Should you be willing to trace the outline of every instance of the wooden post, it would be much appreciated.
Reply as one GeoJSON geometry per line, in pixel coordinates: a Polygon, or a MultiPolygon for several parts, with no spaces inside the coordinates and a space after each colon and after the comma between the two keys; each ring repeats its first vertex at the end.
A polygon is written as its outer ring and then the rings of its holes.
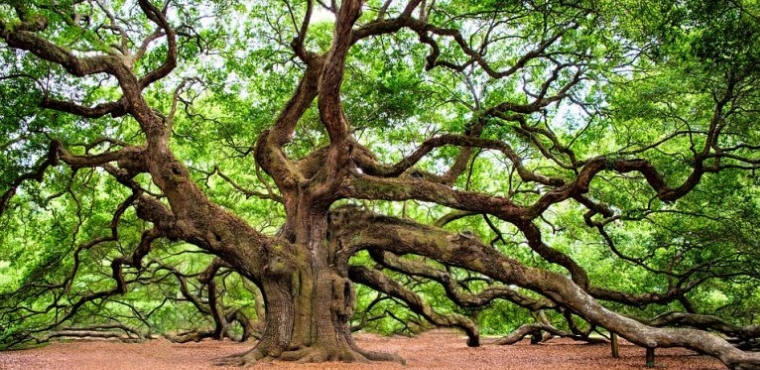
{"type": "Polygon", "coordinates": [[[540,330],[536,330],[531,333],[531,342],[530,340],[531,345],[541,344],[543,337],[543,332],[540,330]]]}
{"type": "Polygon", "coordinates": [[[610,336],[611,342],[611,349],[612,357],[615,358],[619,358],[619,354],[618,337],[616,333],[611,333],[611,338],[610,336]]]}
{"type": "Polygon", "coordinates": [[[647,347],[646,350],[646,366],[650,368],[655,366],[655,348],[653,347],[647,347]]]}

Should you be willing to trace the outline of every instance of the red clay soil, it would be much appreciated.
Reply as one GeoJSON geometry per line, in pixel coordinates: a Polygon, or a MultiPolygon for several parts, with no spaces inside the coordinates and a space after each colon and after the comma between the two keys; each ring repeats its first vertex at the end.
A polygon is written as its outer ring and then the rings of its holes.
{"type": "MultiPolygon", "coordinates": [[[[637,346],[620,344],[621,358],[611,358],[609,346],[580,344],[567,340],[555,340],[539,345],[530,345],[527,340],[511,346],[484,345],[478,348],[467,348],[464,336],[449,332],[434,331],[413,338],[399,337],[385,337],[368,334],[360,334],[356,336],[357,343],[365,349],[398,353],[408,361],[407,366],[386,363],[354,364],[341,363],[301,364],[278,362],[256,365],[254,369],[337,369],[352,370],[393,369],[398,370],[421,369],[514,369],[537,370],[646,369],[644,361],[645,351],[637,346]]],[[[216,370],[239,369],[235,367],[215,366],[214,362],[221,357],[240,352],[252,347],[252,343],[243,344],[230,342],[205,341],[200,343],[174,344],[164,340],[155,340],[139,344],[97,341],[82,341],[52,344],[46,347],[19,351],[0,352],[0,370],[38,369],[65,370],[108,370],[159,369],[163,370],[196,369],[216,370]]],[[[718,361],[683,349],[657,349],[655,369],[668,369],[717,370],[726,368],[718,361]]]]}

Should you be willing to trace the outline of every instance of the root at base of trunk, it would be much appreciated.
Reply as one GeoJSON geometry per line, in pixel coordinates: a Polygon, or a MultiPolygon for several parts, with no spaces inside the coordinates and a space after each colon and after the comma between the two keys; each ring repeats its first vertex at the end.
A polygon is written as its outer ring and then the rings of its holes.
{"type": "Polygon", "coordinates": [[[249,351],[224,357],[216,361],[216,365],[225,366],[233,366],[250,367],[260,362],[283,361],[290,361],[302,363],[341,362],[355,362],[364,363],[376,361],[391,362],[395,362],[405,365],[406,361],[398,355],[390,353],[366,351],[358,348],[345,348],[335,349],[315,347],[306,347],[285,351],[278,354],[273,354],[268,351],[264,351],[257,346],[249,351]]]}

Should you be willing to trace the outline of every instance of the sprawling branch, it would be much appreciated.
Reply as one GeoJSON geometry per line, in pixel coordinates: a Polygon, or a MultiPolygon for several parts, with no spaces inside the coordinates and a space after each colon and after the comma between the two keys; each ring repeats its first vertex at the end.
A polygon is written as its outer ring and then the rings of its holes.
{"type": "Polygon", "coordinates": [[[299,182],[304,180],[300,175],[298,171],[282,150],[282,146],[290,141],[299,120],[304,114],[318,94],[318,81],[323,65],[323,58],[315,58],[307,67],[295,92],[278,116],[272,128],[261,133],[255,146],[255,159],[258,165],[273,178],[279,189],[284,192],[291,191],[299,182]]]}
{"type": "Polygon", "coordinates": [[[113,117],[120,117],[127,114],[127,108],[124,97],[114,102],[102,103],[92,107],[86,107],[69,101],[57,100],[48,98],[44,98],[40,103],[40,107],[73,114],[81,117],[90,118],[99,118],[109,114],[113,117]]]}
{"type": "MultiPolygon", "coordinates": [[[[671,188],[653,165],[642,159],[616,159],[604,157],[597,157],[587,160],[572,183],[561,179],[543,178],[527,171],[524,175],[526,179],[555,186],[552,190],[544,193],[530,206],[521,206],[514,203],[510,199],[478,193],[455,190],[450,187],[417,179],[390,179],[362,174],[354,174],[344,190],[347,196],[362,199],[406,200],[413,199],[433,202],[463,211],[482,212],[492,214],[504,220],[515,224],[536,219],[551,205],[579,196],[587,192],[594,177],[604,170],[610,170],[620,173],[638,172],[643,175],[660,200],[670,202],[677,200],[690,192],[698,183],[702,175],[707,171],[717,171],[718,169],[704,166],[701,161],[696,162],[691,174],[678,188],[671,188]]],[[[505,151],[509,148],[495,142],[465,137],[444,136],[433,140],[439,143],[449,141],[484,145],[501,146],[505,151]]],[[[430,152],[432,147],[418,150],[418,153],[430,152]]],[[[402,169],[408,167],[402,162],[398,167],[402,169]]],[[[521,163],[521,158],[515,158],[515,163],[521,163]]],[[[392,170],[385,173],[396,174],[392,170]]]]}
{"type": "Polygon", "coordinates": [[[542,332],[547,332],[552,336],[556,336],[591,343],[606,343],[606,339],[578,335],[564,330],[559,329],[552,325],[543,323],[535,323],[533,324],[526,324],[521,326],[507,336],[497,339],[493,344],[502,345],[509,345],[517,343],[529,335],[537,336],[542,332]]]}
{"type": "Polygon", "coordinates": [[[753,325],[739,326],[726,321],[716,316],[711,315],[695,314],[671,311],[647,320],[639,320],[649,325],[658,327],[673,326],[678,326],[691,327],[706,330],[712,330],[737,339],[742,340],[754,339],[760,337],[760,325],[753,325]]]}
{"type": "Polygon", "coordinates": [[[144,340],[144,335],[133,328],[128,327],[122,324],[115,324],[111,325],[97,325],[85,327],[72,327],[48,332],[43,335],[33,338],[38,344],[47,342],[54,338],[81,338],[90,339],[94,338],[103,339],[117,339],[123,342],[138,342],[144,340]]]}
{"type": "Polygon", "coordinates": [[[43,182],[45,171],[51,166],[57,165],[59,160],[59,154],[60,142],[56,141],[52,142],[47,156],[36,166],[36,171],[24,174],[18,177],[3,194],[0,198],[0,215],[3,215],[10,200],[16,193],[19,186],[26,181],[30,180],[34,180],[38,182],[43,182]]]}
{"type": "Polygon", "coordinates": [[[527,267],[518,261],[505,256],[474,238],[453,235],[445,231],[403,220],[369,214],[354,213],[346,218],[345,231],[336,233],[348,250],[356,250],[366,248],[377,248],[391,251],[396,254],[418,254],[448,264],[465,268],[488,276],[507,284],[514,284],[540,293],[572,311],[590,323],[619,334],[633,343],[649,348],[660,347],[686,347],[718,358],[730,367],[737,369],[760,369],[760,357],[756,354],[744,352],[722,339],[702,330],[686,329],[654,328],[604,308],[594,298],[565,276],[545,270],[527,267]]]}
{"type": "MultiPolygon", "coordinates": [[[[385,19],[381,16],[377,19],[359,28],[353,35],[352,44],[366,38],[396,32],[403,28],[408,28],[417,33],[421,42],[428,45],[431,50],[427,58],[426,70],[441,66],[460,72],[472,64],[477,64],[486,74],[495,79],[507,78],[514,75],[535,59],[546,58],[550,56],[549,49],[567,32],[578,27],[576,22],[570,21],[559,26],[554,26],[554,33],[550,35],[545,35],[535,48],[525,53],[513,63],[510,67],[500,71],[495,68],[485,57],[487,41],[480,47],[472,47],[468,41],[459,29],[440,27],[426,22],[427,15],[418,19],[412,18],[412,12],[421,1],[411,1],[405,10],[395,19],[385,19]],[[436,39],[430,35],[453,39],[462,52],[469,58],[461,64],[441,59],[441,47],[436,39]]],[[[576,19],[586,16],[588,12],[584,10],[576,14],[576,19]]]]}
{"type": "Polygon", "coordinates": [[[537,182],[541,184],[552,185],[564,185],[564,180],[557,178],[549,178],[538,173],[532,172],[524,167],[522,158],[506,143],[495,140],[481,139],[476,137],[455,135],[442,135],[427,140],[416,150],[411,154],[396,164],[389,166],[376,163],[373,158],[359,151],[355,151],[356,155],[354,160],[362,171],[369,175],[385,177],[396,177],[415,165],[426,155],[435,149],[449,145],[459,146],[467,148],[476,148],[497,150],[503,153],[514,165],[522,179],[527,182],[537,182]]]}
{"type": "Polygon", "coordinates": [[[434,280],[441,284],[445,289],[447,296],[459,306],[469,308],[483,307],[496,299],[504,299],[533,311],[556,308],[553,302],[543,299],[535,299],[520,293],[517,289],[502,285],[491,285],[476,293],[464,292],[461,284],[449,273],[424,263],[401,258],[390,252],[377,250],[371,250],[370,252],[374,260],[383,266],[411,276],[419,276],[434,280]]]}
{"type": "Polygon", "coordinates": [[[138,4],[150,21],[154,23],[163,30],[166,36],[168,46],[166,59],[159,67],[149,72],[139,80],[139,87],[143,89],[153,83],[167,76],[176,67],[178,54],[177,48],[176,35],[175,31],[166,18],[165,14],[166,9],[160,10],[156,7],[148,0],[138,0],[138,4]]]}
{"type": "Polygon", "coordinates": [[[47,28],[47,21],[44,17],[37,15],[30,19],[22,19],[21,24],[11,26],[4,20],[0,19],[0,36],[10,47],[28,51],[40,58],[60,65],[73,75],[81,77],[101,73],[113,74],[115,65],[119,62],[119,58],[114,55],[102,55],[87,57],[78,57],[73,53],[65,48],[49,41],[36,33],[47,28]]]}
{"type": "Polygon", "coordinates": [[[422,300],[417,294],[402,285],[384,274],[380,271],[358,266],[351,266],[349,270],[349,276],[352,281],[368,286],[373,289],[382,292],[406,302],[410,309],[414,312],[421,315],[431,322],[436,325],[450,327],[457,327],[463,329],[468,335],[467,345],[473,347],[479,346],[479,330],[473,321],[463,315],[453,314],[444,315],[436,313],[430,305],[422,300]]]}

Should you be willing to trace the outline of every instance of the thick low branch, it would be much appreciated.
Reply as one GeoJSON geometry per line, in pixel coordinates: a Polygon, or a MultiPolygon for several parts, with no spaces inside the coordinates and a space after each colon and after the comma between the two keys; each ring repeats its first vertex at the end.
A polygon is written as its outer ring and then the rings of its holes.
{"type": "Polygon", "coordinates": [[[751,325],[741,326],[733,324],[713,315],[695,314],[671,311],[647,320],[640,320],[648,325],[660,327],[671,326],[686,326],[706,330],[712,330],[742,340],[760,338],[760,325],[755,324],[751,325]]]}
{"type": "Polygon", "coordinates": [[[504,299],[532,311],[556,308],[554,303],[545,299],[536,299],[523,295],[515,289],[504,285],[491,285],[476,293],[464,292],[459,283],[447,272],[421,262],[401,258],[387,251],[369,250],[374,260],[386,267],[410,275],[428,278],[436,281],[443,286],[448,297],[454,302],[460,306],[469,308],[480,307],[487,305],[496,299],[504,299]]]}
{"type": "Polygon", "coordinates": [[[61,331],[51,331],[40,337],[35,337],[35,341],[38,343],[44,343],[49,341],[54,338],[69,338],[67,339],[75,338],[90,339],[94,338],[103,339],[117,339],[123,342],[135,342],[140,341],[143,339],[133,337],[120,332],[112,331],[88,330],[65,330],[61,331]]]}
{"type": "Polygon", "coordinates": [[[521,326],[507,336],[497,339],[493,343],[497,345],[511,345],[520,341],[528,335],[534,335],[538,332],[544,331],[554,336],[592,343],[607,343],[606,339],[579,335],[560,329],[548,324],[535,323],[533,324],[526,324],[521,326]]]}
{"type": "Polygon", "coordinates": [[[564,267],[569,271],[574,282],[584,289],[588,289],[590,284],[587,272],[570,256],[545,244],[541,235],[540,230],[533,222],[519,224],[518,226],[525,236],[529,246],[533,250],[546,260],[564,267]]]}
{"type": "Polygon", "coordinates": [[[702,330],[679,328],[655,328],[609,310],[601,305],[589,294],[570,279],[560,274],[541,269],[527,267],[518,261],[505,256],[474,238],[458,236],[442,230],[408,221],[368,214],[363,215],[357,213],[347,219],[345,233],[336,233],[347,249],[354,250],[373,248],[387,250],[399,255],[416,254],[481,273],[507,284],[512,284],[538,292],[570,310],[591,324],[605,328],[638,345],[649,348],[662,347],[684,347],[718,358],[732,369],[760,369],[760,354],[741,351],[725,340],[711,333],[702,330]]]}

